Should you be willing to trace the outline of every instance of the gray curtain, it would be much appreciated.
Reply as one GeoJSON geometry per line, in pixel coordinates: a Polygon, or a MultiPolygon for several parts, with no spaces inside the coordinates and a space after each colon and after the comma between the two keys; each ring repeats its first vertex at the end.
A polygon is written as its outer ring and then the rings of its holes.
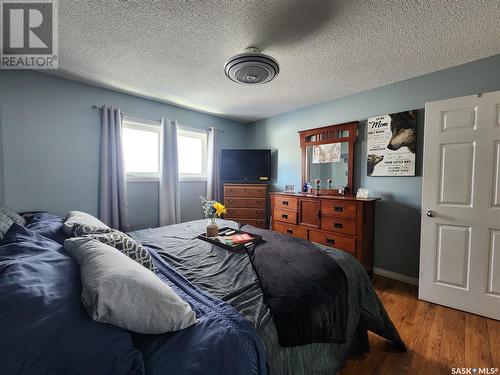
{"type": "Polygon", "coordinates": [[[175,121],[162,119],[161,126],[161,144],[159,197],[159,225],[162,226],[178,223],[180,222],[180,188],[178,166],[177,133],[177,125],[175,121]]]}
{"type": "Polygon", "coordinates": [[[124,231],[128,231],[129,227],[127,193],[122,144],[122,126],[121,113],[119,109],[105,106],[100,109],[101,127],[100,154],[100,173],[99,194],[98,213],[100,220],[109,226],[124,231]]]}
{"type": "Polygon", "coordinates": [[[207,185],[207,199],[220,201],[221,199],[220,167],[220,145],[219,134],[216,128],[209,128],[208,141],[207,185]]]}

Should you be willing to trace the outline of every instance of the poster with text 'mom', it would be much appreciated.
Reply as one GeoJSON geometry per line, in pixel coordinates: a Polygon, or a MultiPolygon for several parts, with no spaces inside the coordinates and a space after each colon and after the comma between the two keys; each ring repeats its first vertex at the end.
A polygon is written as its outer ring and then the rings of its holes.
{"type": "Polygon", "coordinates": [[[392,114],[390,114],[369,118],[367,122],[367,176],[415,176],[416,118],[416,111],[408,111],[392,114]]]}

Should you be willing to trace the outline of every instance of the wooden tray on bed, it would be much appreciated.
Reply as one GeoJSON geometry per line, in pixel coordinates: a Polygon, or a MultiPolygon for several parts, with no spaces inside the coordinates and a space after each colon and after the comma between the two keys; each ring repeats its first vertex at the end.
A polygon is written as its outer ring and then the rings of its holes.
{"type": "MultiPolygon", "coordinates": [[[[221,242],[218,238],[214,239],[206,237],[206,233],[203,233],[197,236],[200,239],[231,251],[237,251],[244,250],[246,247],[244,243],[238,244],[228,245],[224,242],[221,242]]],[[[246,234],[252,237],[254,239],[250,242],[254,246],[265,241],[262,238],[262,236],[228,227],[224,227],[219,229],[218,233],[223,233],[226,231],[230,230],[234,231],[233,235],[236,234],[246,234]]],[[[224,235],[220,237],[225,237],[224,235]]]]}

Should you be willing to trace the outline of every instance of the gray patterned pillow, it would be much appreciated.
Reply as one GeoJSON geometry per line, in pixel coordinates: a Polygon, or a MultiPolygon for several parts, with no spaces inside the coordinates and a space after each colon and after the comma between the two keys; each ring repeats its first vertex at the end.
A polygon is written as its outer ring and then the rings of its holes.
{"type": "Polygon", "coordinates": [[[70,237],[79,237],[90,234],[100,234],[109,233],[113,231],[113,229],[109,228],[104,228],[96,227],[91,225],[85,224],[74,223],[71,229],[70,237]]]}
{"type": "Polygon", "coordinates": [[[130,258],[153,272],[156,270],[152,258],[147,249],[125,234],[117,230],[111,230],[106,233],[94,233],[83,235],[82,237],[92,238],[115,248],[122,252],[130,258]]]}
{"type": "Polygon", "coordinates": [[[4,213],[4,212],[0,210],[0,241],[15,222],[12,218],[4,213]]]}
{"type": "Polygon", "coordinates": [[[2,205],[0,205],[0,212],[1,212],[5,215],[10,217],[13,221],[19,225],[23,226],[26,224],[26,220],[24,218],[14,211],[7,207],[2,205]]]}

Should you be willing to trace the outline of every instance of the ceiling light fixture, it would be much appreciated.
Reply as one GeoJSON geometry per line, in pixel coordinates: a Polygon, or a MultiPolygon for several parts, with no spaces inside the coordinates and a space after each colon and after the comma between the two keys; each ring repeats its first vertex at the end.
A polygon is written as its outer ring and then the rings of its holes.
{"type": "Polygon", "coordinates": [[[272,81],[279,73],[279,64],[274,58],[268,55],[261,53],[260,50],[254,47],[248,47],[245,52],[232,57],[224,66],[224,70],[227,77],[233,81],[238,83],[251,85],[258,84],[262,84],[272,81]]]}

